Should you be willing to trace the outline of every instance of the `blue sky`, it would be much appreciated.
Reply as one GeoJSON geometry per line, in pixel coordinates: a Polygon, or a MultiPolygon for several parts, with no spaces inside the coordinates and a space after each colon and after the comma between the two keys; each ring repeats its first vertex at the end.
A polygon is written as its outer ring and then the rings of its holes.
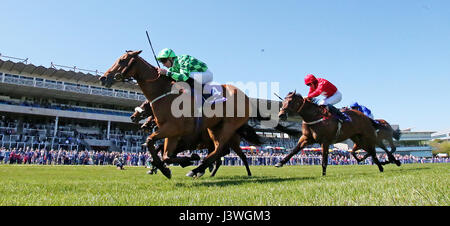
{"type": "Polygon", "coordinates": [[[58,64],[104,71],[126,50],[144,49],[142,56],[154,65],[154,61],[144,31],[149,30],[156,53],[163,48],[169,47],[179,54],[190,54],[206,62],[213,72],[217,82],[239,81],[246,82],[280,82],[281,97],[295,89],[304,95],[309,90],[303,83],[304,76],[310,73],[327,79],[336,85],[343,94],[343,100],[336,106],[341,107],[356,101],[369,107],[377,118],[384,118],[392,124],[400,124],[402,129],[410,128],[414,130],[439,131],[450,129],[449,105],[450,65],[450,0],[385,0],[273,1],[196,1],[192,0],[152,1],[48,1],[23,1],[1,0],[1,13],[0,54],[30,59],[31,63],[48,67],[52,61],[58,64]]]}

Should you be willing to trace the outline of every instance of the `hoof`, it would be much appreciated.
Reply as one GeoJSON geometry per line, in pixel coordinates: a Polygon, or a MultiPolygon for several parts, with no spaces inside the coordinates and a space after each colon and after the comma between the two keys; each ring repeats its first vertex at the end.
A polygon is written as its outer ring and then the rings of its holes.
{"type": "Polygon", "coordinates": [[[193,178],[195,174],[193,171],[191,171],[187,173],[186,176],[188,177],[192,177],[193,178]]]}
{"type": "Polygon", "coordinates": [[[284,167],[283,166],[283,164],[279,163],[278,163],[274,166],[278,168],[284,167]]]}
{"type": "Polygon", "coordinates": [[[202,177],[205,173],[206,172],[200,172],[196,174],[196,178],[198,178],[202,177]]]}
{"type": "Polygon", "coordinates": [[[170,169],[168,168],[165,168],[161,169],[161,171],[163,174],[165,176],[169,179],[171,179],[172,174],[170,169]]]}
{"type": "Polygon", "coordinates": [[[152,175],[155,173],[151,170],[146,172],[148,173],[146,174],[152,175]]]}
{"type": "Polygon", "coordinates": [[[396,165],[400,167],[401,166],[401,162],[397,160],[395,163],[396,163],[396,165]]]}

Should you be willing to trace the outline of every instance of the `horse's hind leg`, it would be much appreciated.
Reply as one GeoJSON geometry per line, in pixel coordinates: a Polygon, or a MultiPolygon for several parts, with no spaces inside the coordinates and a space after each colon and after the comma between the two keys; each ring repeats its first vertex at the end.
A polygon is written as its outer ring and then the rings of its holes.
{"type": "Polygon", "coordinates": [[[391,158],[392,154],[390,154],[390,153],[386,147],[381,140],[380,142],[379,140],[378,146],[382,149],[384,150],[388,157],[388,161],[384,161],[380,163],[383,165],[387,165],[386,164],[392,163],[392,159],[391,158]]]}
{"type": "Polygon", "coordinates": [[[246,155],[243,153],[241,148],[240,147],[240,141],[239,137],[236,136],[231,139],[233,140],[230,140],[231,145],[230,145],[236,154],[240,157],[244,164],[246,168],[248,176],[252,176],[247,159],[246,155]]]}
{"type": "Polygon", "coordinates": [[[397,166],[401,166],[401,162],[394,157],[393,154],[396,150],[396,147],[393,142],[392,138],[388,139],[387,140],[391,148],[391,151],[390,152],[386,152],[388,155],[390,161],[395,163],[397,166]]]}
{"type": "Polygon", "coordinates": [[[207,167],[211,164],[212,164],[223,155],[224,148],[227,147],[227,143],[231,137],[232,135],[236,130],[232,125],[228,124],[224,124],[222,128],[221,128],[217,131],[213,131],[209,129],[208,130],[212,139],[214,142],[215,146],[215,150],[211,153],[208,154],[208,155],[198,167],[189,172],[186,176],[193,177],[199,177],[203,176],[207,167]]]}
{"type": "Polygon", "coordinates": [[[370,154],[372,158],[374,163],[378,166],[380,172],[383,172],[384,170],[382,165],[378,159],[378,157],[377,157],[375,148],[370,148],[372,149],[368,149],[366,150],[370,150],[370,154]]]}

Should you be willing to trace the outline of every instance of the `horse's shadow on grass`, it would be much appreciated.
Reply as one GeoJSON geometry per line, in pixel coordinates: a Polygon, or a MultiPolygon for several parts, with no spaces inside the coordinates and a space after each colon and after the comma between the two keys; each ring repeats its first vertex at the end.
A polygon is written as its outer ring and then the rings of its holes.
{"type": "MultiPolygon", "coordinates": [[[[218,187],[235,186],[245,184],[252,184],[259,183],[257,184],[272,183],[288,182],[301,181],[305,181],[312,180],[310,181],[318,180],[324,178],[331,178],[337,176],[335,175],[333,176],[325,176],[327,177],[319,176],[290,177],[264,176],[250,176],[252,177],[244,176],[220,177],[214,178],[196,179],[194,183],[185,183],[177,182],[175,185],[178,187],[205,187],[218,186],[218,187]]],[[[401,168],[393,169],[385,172],[397,173],[401,172],[416,171],[427,170],[432,169],[429,167],[422,167],[418,168],[407,168],[409,169],[401,168]]],[[[356,172],[352,175],[365,176],[373,173],[360,172],[356,172]]]]}
{"type": "Polygon", "coordinates": [[[399,167],[401,168],[395,168],[390,171],[386,171],[389,172],[400,172],[415,171],[428,170],[432,169],[429,167],[413,168],[406,168],[408,169],[403,168],[399,167]]]}
{"type": "Polygon", "coordinates": [[[244,176],[234,176],[232,177],[219,177],[212,180],[202,180],[200,179],[191,184],[191,183],[187,184],[183,183],[176,183],[176,187],[207,187],[216,186],[220,187],[233,186],[245,184],[249,184],[260,183],[260,184],[267,183],[272,183],[287,182],[296,181],[315,180],[321,178],[320,176],[315,177],[309,176],[311,177],[289,177],[283,178],[272,176],[254,176],[250,177],[244,176]]]}

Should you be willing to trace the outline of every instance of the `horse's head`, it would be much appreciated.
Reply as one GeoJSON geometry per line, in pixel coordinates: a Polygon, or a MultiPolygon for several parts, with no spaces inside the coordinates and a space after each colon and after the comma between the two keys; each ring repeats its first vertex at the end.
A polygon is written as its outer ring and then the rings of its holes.
{"type": "Polygon", "coordinates": [[[112,86],[116,81],[124,81],[127,79],[129,79],[135,75],[136,71],[135,72],[136,68],[132,66],[137,62],[136,58],[142,51],[143,50],[139,51],[128,51],[123,55],[114,63],[112,67],[105,72],[103,76],[101,76],[99,80],[101,81],[102,85],[106,86],[108,88],[112,86]]]}
{"type": "Polygon", "coordinates": [[[135,111],[130,117],[131,121],[136,124],[138,124],[143,118],[144,120],[144,112],[142,108],[138,107],[137,108],[136,106],[135,111]]]}
{"type": "Polygon", "coordinates": [[[286,120],[288,116],[288,113],[298,113],[300,108],[303,106],[304,100],[302,96],[294,91],[295,92],[290,92],[285,98],[282,103],[282,107],[278,115],[281,120],[286,120]]]}
{"type": "Polygon", "coordinates": [[[136,124],[143,119],[153,115],[153,113],[151,107],[150,102],[147,101],[142,104],[142,105],[135,108],[135,112],[133,114],[130,118],[132,122],[136,123],[136,124]]]}

